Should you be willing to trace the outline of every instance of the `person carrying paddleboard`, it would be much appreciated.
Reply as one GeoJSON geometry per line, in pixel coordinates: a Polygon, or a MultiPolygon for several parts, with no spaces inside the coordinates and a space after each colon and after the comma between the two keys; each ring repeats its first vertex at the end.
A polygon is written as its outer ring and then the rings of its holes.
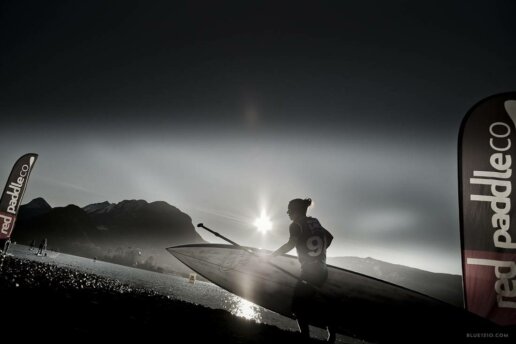
{"type": "MultiPolygon", "coordinates": [[[[319,222],[316,218],[306,216],[307,210],[312,203],[311,198],[303,199],[298,198],[290,201],[288,205],[288,209],[287,213],[292,222],[289,227],[290,236],[289,241],[271,254],[272,257],[284,254],[295,248],[296,248],[301,267],[300,281],[296,285],[292,307],[293,312],[297,320],[301,335],[306,339],[310,338],[308,318],[314,318],[313,312],[319,312],[312,307],[314,297],[316,297],[316,288],[320,288],[325,282],[328,276],[326,261],[326,250],[332,242],[333,237],[319,222]]],[[[335,342],[336,334],[333,326],[328,324],[328,342],[335,342]]],[[[319,318],[324,316],[324,314],[316,314],[319,318]]]]}

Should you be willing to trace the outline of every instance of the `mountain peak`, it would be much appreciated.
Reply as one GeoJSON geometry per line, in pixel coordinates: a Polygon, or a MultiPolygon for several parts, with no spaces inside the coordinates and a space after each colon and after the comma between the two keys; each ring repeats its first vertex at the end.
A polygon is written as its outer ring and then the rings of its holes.
{"type": "Polygon", "coordinates": [[[105,214],[113,212],[120,213],[132,212],[137,211],[144,209],[152,209],[160,211],[171,211],[178,212],[179,210],[175,207],[171,205],[164,201],[156,201],[150,203],[146,201],[141,199],[137,200],[133,199],[131,200],[123,200],[117,203],[111,203],[107,201],[91,204],[84,207],[83,208],[84,211],[89,214],[105,214]]]}
{"type": "Polygon", "coordinates": [[[46,200],[40,197],[39,197],[32,200],[23,206],[27,209],[36,209],[49,210],[52,208],[46,201],[46,200]]]}
{"type": "Polygon", "coordinates": [[[180,210],[177,207],[173,206],[168,203],[164,201],[155,201],[148,204],[151,208],[162,210],[171,210],[176,212],[180,210]]]}
{"type": "Polygon", "coordinates": [[[144,200],[138,200],[132,199],[134,200],[124,200],[120,202],[115,205],[116,208],[121,209],[128,211],[135,210],[139,209],[148,204],[148,202],[144,200]]]}
{"type": "Polygon", "coordinates": [[[105,201],[103,202],[90,204],[82,208],[85,212],[89,214],[94,213],[101,213],[109,211],[110,206],[113,206],[113,204],[108,202],[109,201],[105,201]]]}

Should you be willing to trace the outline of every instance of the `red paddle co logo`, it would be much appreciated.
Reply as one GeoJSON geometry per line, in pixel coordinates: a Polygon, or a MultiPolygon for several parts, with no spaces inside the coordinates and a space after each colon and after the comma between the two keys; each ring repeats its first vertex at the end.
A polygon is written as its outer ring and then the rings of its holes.
{"type": "Polygon", "coordinates": [[[514,187],[516,180],[514,165],[516,154],[516,93],[491,98],[480,103],[474,109],[465,123],[462,135],[461,177],[462,181],[462,226],[464,282],[467,309],[500,325],[516,325],[516,225],[516,209],[514,205],[516,198],[514,187]]]}
{"type": "MultiPolygon", "coordinates": [[[[511,167],[512,161],[511,155],[506,154],[512,144],[510,137],[511,128],[506,122],[494,122],[489,128],[490,138],[489,142],[493,152],[490,158],[491,171],[474,171],[474,178],[470,178],[470,184],[485,185],[490,187],[490,194],[485,195],[471,194],[470,200],[476,202],[486,202],[491,206],[492,242],[493,247],[508,250],[516,250],[516,243],[509,232],[511,222],[510,218],[512,185],[511,181],[512,171],[511,167]]],[[[498,307],[507,308],[516,308],[516,303],[514,299],[516,292],[513,279],[516,275],[516,262],[509,260],[503,260],[479,258],[467,258],[467,265],[493,266],[496,280],[493,286],[497,294],[497,301],[498,307]]]]}
{"type": "Polygon", "coordinates": [[[8,197],[9,201],[8,200],[7,208],[0,211],[0,237],[9,237],[13,228],[19,203],[21,199],[22,191],[26,182],[30,167],[27,163],[21,166],[19,175],[16,180],[12,181],[7,185],[6,190],[4,197],[8,197]]]}

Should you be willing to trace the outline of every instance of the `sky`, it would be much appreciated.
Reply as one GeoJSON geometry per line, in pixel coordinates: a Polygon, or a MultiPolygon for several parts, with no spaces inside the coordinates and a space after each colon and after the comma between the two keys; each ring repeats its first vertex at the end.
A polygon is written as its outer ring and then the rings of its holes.
{"type": "MultiPolygon", "coordinates": [[[[399,1],[237,2],[167,1],[73,2],[5,1],[0,4],[0,118],[2,125],[0,140],[1,173],[6,179],[15,160],[26,152],[40,154],[23,202],[43,196],[53,206],[84,205],[103,201],[118,202],[125,199],[165,200],[191,216],[195,226],[199,221],[244,245],[275,249],[288,240],[287,204],[290,199],[310,197],[315,201],[308,214],[315,217],[336,237],[327,255],[371,257],[433,271],[461,274],[458,207],[457,140],[461,119],[476,102],[492,94],[516,90],[515,1],[399,1]],[[264,235],[252,225],[263,211],[270,217],[274,227],[264,235]]],[[[207,240],[217,242],[209,233],[199,233],[207,240]]]]}

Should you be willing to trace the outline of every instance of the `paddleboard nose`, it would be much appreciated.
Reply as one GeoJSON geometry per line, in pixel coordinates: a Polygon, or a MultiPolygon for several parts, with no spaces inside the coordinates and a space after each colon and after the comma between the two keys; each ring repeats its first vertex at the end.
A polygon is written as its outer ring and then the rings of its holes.
{"type": "Polygon", "coordinates": [[[174,256],[177,257],[178,252],[178,248],[176,247],[170,247],[165,249],[167,250],[167,251],[174,256]]]}

